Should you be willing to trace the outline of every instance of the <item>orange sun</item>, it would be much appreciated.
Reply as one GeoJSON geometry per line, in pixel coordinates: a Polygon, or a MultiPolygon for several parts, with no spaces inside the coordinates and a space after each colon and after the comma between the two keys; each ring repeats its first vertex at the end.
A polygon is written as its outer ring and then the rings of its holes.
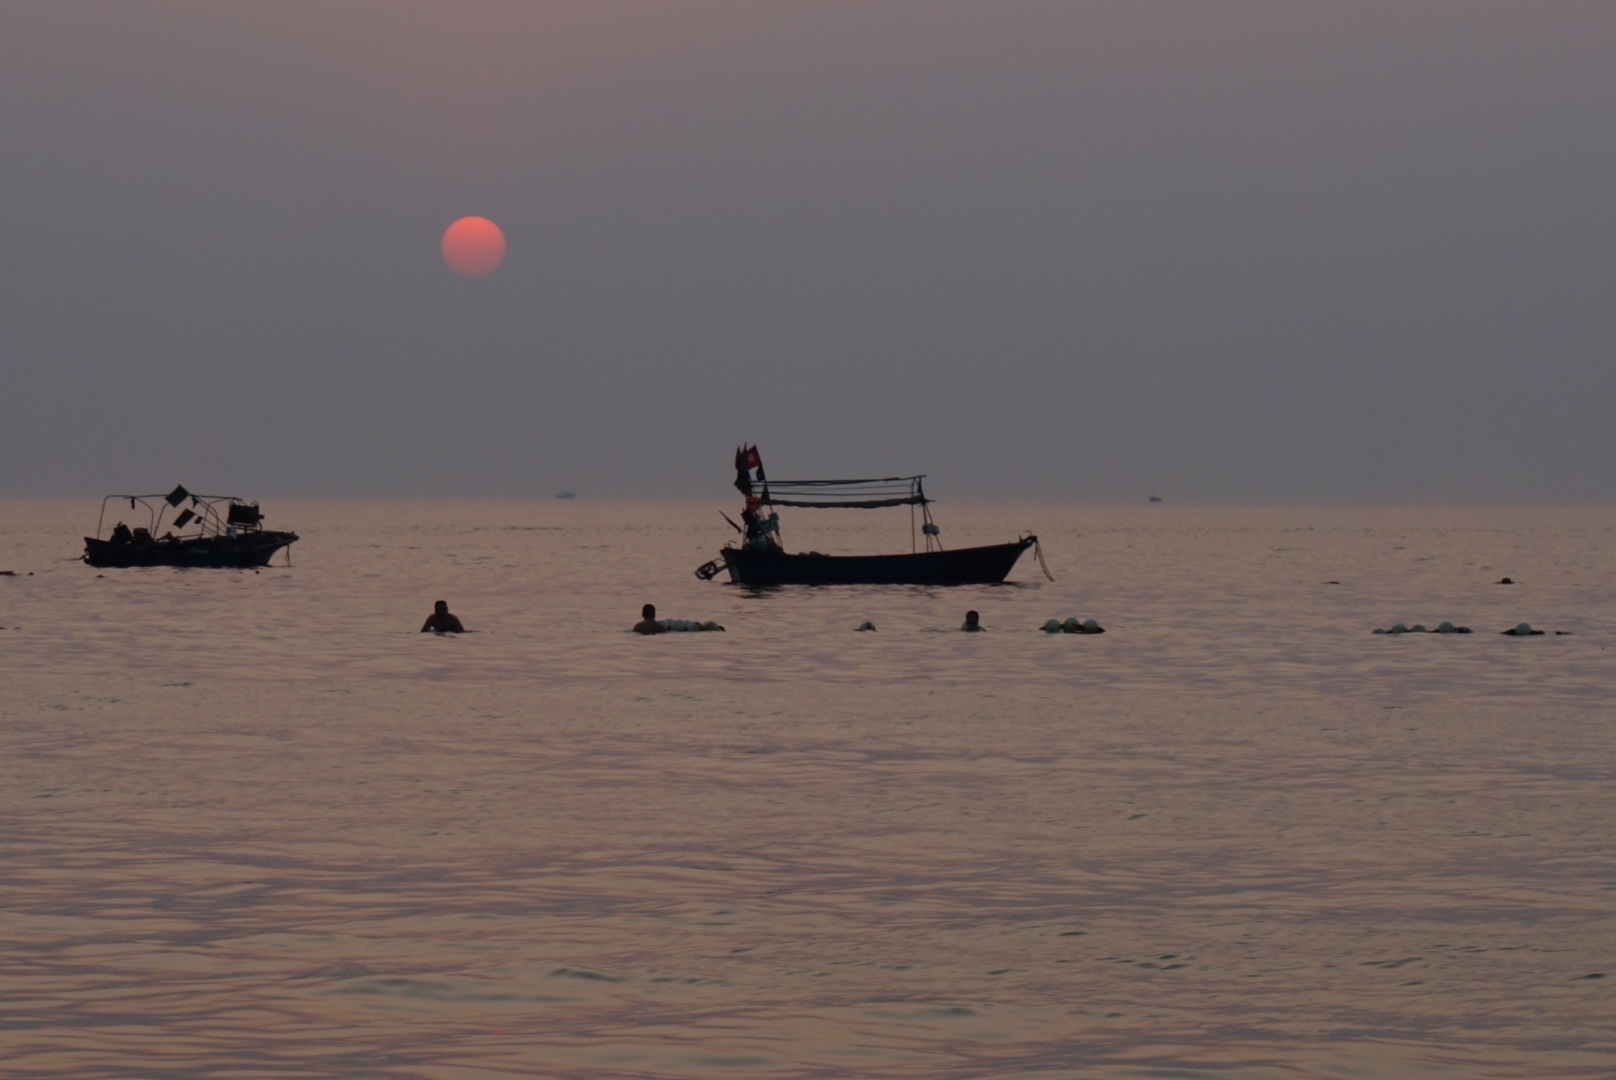
{"type": "Polygon", "coordinates": [[[454,221],[444,232],[441,243],[443,258],[450,269],[463,276],[478,277],[491,273],[502,264],[507,248],[504,234],[494,222],[482,216],[467,216],[454,221]]]}

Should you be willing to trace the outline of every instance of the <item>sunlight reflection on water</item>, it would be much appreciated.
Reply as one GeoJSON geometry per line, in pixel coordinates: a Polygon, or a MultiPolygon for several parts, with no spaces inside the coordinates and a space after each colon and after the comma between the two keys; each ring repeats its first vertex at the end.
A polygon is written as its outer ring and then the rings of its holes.
{"type": "MultiPolygon", "coordinates": [[[[1005,588],[744,591],[690,576],[727,537],[715,504],[578,501],[268,504],[272,525],[302,532],[291,566],[245,572],[97,571],[71,561],[88,511],[78,502],[0,503],[0,624],[4,874],[0,886],[0,1040],[8,1076],[1169,1076],[1608,1076],[1611,1059],[1616,745],[1611,721],[1615,511],[1600,509],[1290,509],[944,505],[944,540],[960,546],[1039,532],[1057,582],[1025,559],[1005,588]],[[626,632],[647,600],[671,617],[717,619],[728,632],[640,639],[626,632]],[[1476,627],[1474,636],[1372,637],[1371,627],[1448,619],[1476,627]],[[440,597],[476,632],[457,639],[415,632],[440,597]],[[1043,635],[1045,618],[1098,618],[1104,636],[1043,635]],[[1515,639],[1494,632],[1523,620],[1570,636],[1515,639]],[[966,607],[980,609],[989,634],[953,634],[966,607]]],[[[786,522],[792,547],[864,552],[908,543],[887,518],[852,513],[786,522]]]]}

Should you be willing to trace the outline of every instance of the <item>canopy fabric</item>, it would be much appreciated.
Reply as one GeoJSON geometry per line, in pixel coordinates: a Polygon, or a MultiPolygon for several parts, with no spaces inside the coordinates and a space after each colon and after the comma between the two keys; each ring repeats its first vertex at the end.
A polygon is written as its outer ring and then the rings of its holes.
{"type": "Polygon", "coordinates": [[[882,508],[909,505],[923,505],[929,502],[922,489],[920,476],[868,479],[806,480],[768,481],[762,483],[760,502],[764,504],[805,508],[882,508]]]}
{"type": "Polygon", "coordinates": [[[815,501],[811,502],[776,498],[765,498],[760,501],[766,505],[809,508],[881,508],[908,505],[920,505],[929,502],[924,496],[917,496],[879,500],[845,501],[815,501]]]}

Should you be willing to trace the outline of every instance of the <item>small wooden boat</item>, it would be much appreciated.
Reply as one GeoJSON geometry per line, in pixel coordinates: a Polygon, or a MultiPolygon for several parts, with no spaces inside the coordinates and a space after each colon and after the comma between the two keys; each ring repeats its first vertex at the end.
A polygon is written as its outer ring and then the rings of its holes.
{"type": "Polygon", "coordinates": [[[708,581],[727,569],[731,583],[750,586],[883,584],[940,586],[1002,583],[1022,554],[1030,548],[1037,549],[1037,536],[1028,534],[1010,543],[945,551],[923,488],[924,475],[850,480],[768,481],[755,445],[737,449],[735,485],[746,499],[741,525],[730,522],[742,539],[722,549],[718,557],[695,570],[696,576],[708,581]],[[785,552],[780,534],[777,507],[867,509],[909,506],[911,511],[911,553],[877,555],[835,555],[785,552]],[[923,538],[925,550],[919,550],[919,538],[923,538]]]}
{"type": "Polygon", "coordinates": [[[963,549],[870,556],[836,556],[813,553],[790,554],[782,552],[756,551],[729,547],[720,552],[733,583],[759,586],[860,584],[953,585],[1002,583],[1022,553],[1037,543],[1033,535],[1011,543],[963,549]]]}
{"type": "Polygon", "coordinates": [[[99,568],[122,568],[152,566],[212,568],[253,568],[267,565],[275,553],[300,539],[295,533],[263,529],[263,515],[256,502],[248,502],[238,497],[194,495],[180,485],[166,495],[114,495],[105,497],[95,537],[85,537],[84,562],[99,568]],[[146,516],[146,525],[131,528],[120,519],[104,539],[101,535],[110,501],[128,499],[131,514],[146,516]],[[171,518],[167,517],[171,510],[179,511],[171,518]]]}

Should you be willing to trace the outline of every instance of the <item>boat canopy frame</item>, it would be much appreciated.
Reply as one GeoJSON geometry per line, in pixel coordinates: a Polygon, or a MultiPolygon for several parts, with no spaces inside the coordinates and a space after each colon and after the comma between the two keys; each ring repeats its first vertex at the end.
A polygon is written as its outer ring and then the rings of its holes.
{"type": "Polygon", "coordinates": [[[181,485],[169,492],[138,495],[108,495],[103,499],[95,537],[101,539],[108,504],[114,500],[129,502],[130,510],[145,509],[148,520],[145,527],[149,535],[156,536],[170,510],[179,510],[171,522],[171,528],[178,530],[195,527],[199,536],[226,536],[232,528],[246,533],[261,531],[263,515],[257,503],[236,495],[205,495],[191,493],[181,485]],[[183,510],[179,508],[188,500],[191,506],[183,510]]]}
{"type": "Polygon", "coordinates": [[[878,509],[908,506],[911,512],[911,551],[918,552],[923,537],[926,551],[943,551],[940,531],[933,520],[929,507],[933,501],[925,494],[923,482],[927,474],[874,478],[814,480],[775,480],[761,479],[754,481],[761,506],[824,509],[878,509]]]}
{"type": "Polygon", "coordinates": [[[908,505],[925,505],[932,501],[923,492],[924,474],[916,476],[863,479],[813,480],[764,480],[761,503],[804,508],[884,508],[908,505]],[[775,489],[783,489],[784,498],[777,494],[775,489]]]}

